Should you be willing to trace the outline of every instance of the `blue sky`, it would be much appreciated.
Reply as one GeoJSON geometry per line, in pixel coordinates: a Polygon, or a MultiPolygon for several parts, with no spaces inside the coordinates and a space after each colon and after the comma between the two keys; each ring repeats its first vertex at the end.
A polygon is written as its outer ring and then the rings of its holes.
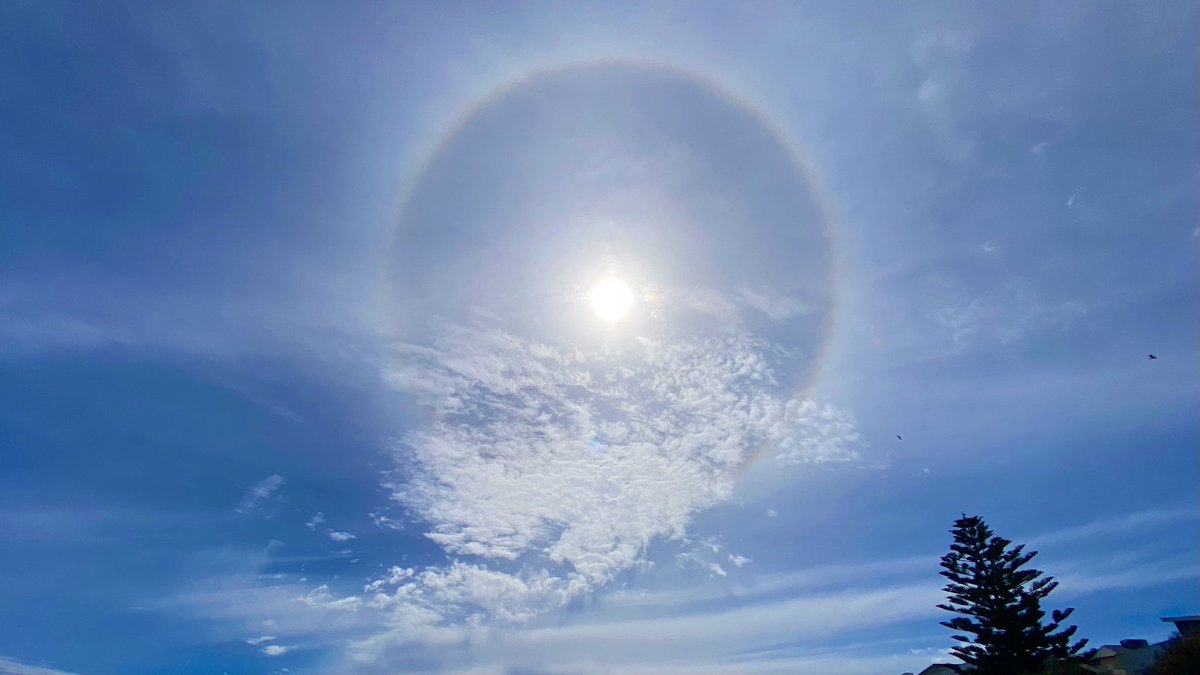
{"type": "Polygon", "coordinates": [[[1050,604],[1077,606],[1073,619],[1094,644],[1168,634],[1158,616],[1198,611],[1198,304],[1197,11],[1193,3],[903,3],[539,3],[414,5],[410,3],[28,3],[0,7],[0,673],[37,673],[903,673],[945,657],[937,563],[960,512],[982,514],[999,533],[1039,548],[1038,565],[1062,581],[1050,604]],[[592,287],[611,275],[631,290],[629,313],[609,323],[591,311],[592,287]]]}

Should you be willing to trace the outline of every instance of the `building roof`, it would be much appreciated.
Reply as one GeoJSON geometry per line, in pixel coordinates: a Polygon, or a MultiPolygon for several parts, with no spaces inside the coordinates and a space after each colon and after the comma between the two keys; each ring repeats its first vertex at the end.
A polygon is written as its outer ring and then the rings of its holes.
{"type": "MultiPolygon", "coordinates": [[[[1120,645],[1104,645],[1097,652],[1089,670],[1104,673],[1144,673],[1159,658],[1166,648],[1163,642],[1155,645],[1141,644],[1133,648],[1120,645]]],[[[1145,643],[1144,640],[1126,640],[1127,643],[1145,643]]]]}
{"type": "Polygon", "coordinates": [[[930,665],[919,673],[919,675],[944,675],[948,673],[961,673],[960,669],[954,664],[946,664],[936,663],[930,665]]]}
{"type": "Polygon", "coordinates": [[[1186,615],[1182,616],[1161,617],[1161,621],[1175,624],[1178,631],[1181,635],[1186,636],[1200,634],[1200,615],[1186,615]]]}

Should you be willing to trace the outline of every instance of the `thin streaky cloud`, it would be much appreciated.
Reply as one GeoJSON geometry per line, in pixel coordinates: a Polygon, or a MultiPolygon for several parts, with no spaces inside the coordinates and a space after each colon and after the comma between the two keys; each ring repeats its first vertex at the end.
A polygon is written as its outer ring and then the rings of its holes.
{"type": "Polygon", "coordinates": [[[1079,526],[1059,530],[1035,536],[1028,540],[1028,545],[1034,548],[1086,540],[1149,526],[1186,520],[1200,520],[1200,513],[1188,508],[1156,508],[1098,520],[1079,526]]]}
{"type": "Polygon", "coordinates": [[[0,656],[0,675],[76,675],[74,673],[49,667],[39,666],[29,664],[0,656]]]}
{"type": "Polygon", "coordinates": [[[253,511],[272,496],[285,482],[285,478],[278,474],[272,474],[261,481],[247,491],[236,510],[240,513],[247,513],[253,511]]]}

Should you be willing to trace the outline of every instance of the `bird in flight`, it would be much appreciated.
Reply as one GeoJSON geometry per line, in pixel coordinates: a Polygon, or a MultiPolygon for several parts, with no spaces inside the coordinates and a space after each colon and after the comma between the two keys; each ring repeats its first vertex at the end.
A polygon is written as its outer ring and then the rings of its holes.
{"type": "Polygon", "coordinates": [[[1148,354],[1148,359],[1151,360],[1157,360],[1158,358],[1155,354],[1151,353],[1152,354],[1148,354]]]}
{"type": "Polygon", "coordinates": [[[897,439],[902,441],[903,439],[901,435],[897,434],[896,437],[897,439]]]}

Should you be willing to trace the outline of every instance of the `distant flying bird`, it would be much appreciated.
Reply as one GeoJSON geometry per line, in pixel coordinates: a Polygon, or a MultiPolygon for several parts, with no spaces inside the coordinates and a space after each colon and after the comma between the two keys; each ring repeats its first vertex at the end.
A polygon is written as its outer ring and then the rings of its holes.
{"type": "Polygon", "coordinates": [[[1152,354],[1148,354],[1148,359],[1151,360],[1157,360],[1158,358],[1155,354],[1151,353],[1152,354]]]}
{"type": "Polygon", "coordinates": [[[901,435],[897,434],[896,437],[897,439],[902,441],[903,439],[901,435]]]}

